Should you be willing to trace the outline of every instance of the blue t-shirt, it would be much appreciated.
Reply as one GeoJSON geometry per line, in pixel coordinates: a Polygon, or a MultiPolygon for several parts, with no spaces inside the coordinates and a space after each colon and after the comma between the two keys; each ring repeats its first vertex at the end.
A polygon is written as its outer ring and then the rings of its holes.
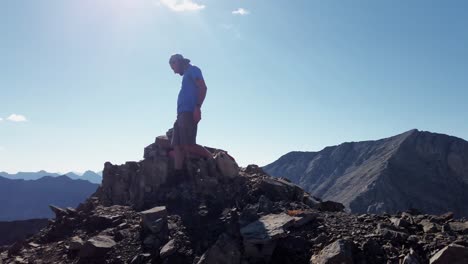
{"type": "Polygon", "coordinates": [[[177,113],[186,112],[193,112],[197,103],[198,99],[198,88],[195,81],[198,79],[203,80],[202,71],[196,66],[190,65],[185,71],[183,75],[182,83],[181,88],[179,92],[177,104],[177,113]]]}

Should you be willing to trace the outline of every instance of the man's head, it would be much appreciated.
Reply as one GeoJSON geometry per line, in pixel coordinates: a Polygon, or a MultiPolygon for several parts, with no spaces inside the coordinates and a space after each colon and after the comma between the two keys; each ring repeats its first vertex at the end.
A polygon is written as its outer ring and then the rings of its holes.
{"type": "Polygon", "coordinates": [[[175,74],[183,75],[186,68],[190,62],[190,60],[186,58],[185,58],[180,54],[175,54],[171,56],[169,60],[170,67],[171,67],[175,74]]]}

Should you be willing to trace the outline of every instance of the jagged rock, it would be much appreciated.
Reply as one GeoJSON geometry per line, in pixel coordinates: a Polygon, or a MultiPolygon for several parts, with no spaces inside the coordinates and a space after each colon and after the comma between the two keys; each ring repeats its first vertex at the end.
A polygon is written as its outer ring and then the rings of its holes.
{"type": "Polygon", "coordinates": [[[169,256],[175,252],[177,250],[175,241],[176,240],[172,239],[163,246],[160,251],[160,257],[163,259],[167,258],[169,256]]]}
{"type": "Polygon", "coordinates": [[[69,249],[72,251],[76,251],[81,249],[84,244],[84,242],[80,237],[76,236],[75,236],[71,238],[69,245],[69,249]]]}
{"type": "Polygon", "coordinates": [[[156,235],[150,234],[144,238],[143,244],[145,248],[150,249],[157,249],[161,246],[162,242],[156,235]]]}
{"type": "Polygon", "coordinates": [[[144,254],[139,254],[134,257],[131,261],[130,264],[143,264],[150,263],[151,259],[151,254],[147,253],[142,253],[144,254]]]}
{"type": "Polygon", "coordinates": [[[430,264],[464,264],[468,263],[468,248],[454,244],[447,246],[442,249],[435,254],[435,255],[431,257],[430,262],[430,264]]]}
{"type": "Polygon", "coordinates": [[[53,211],[56,216],[55,218],[60,221],[61,219],[65,218],[68,214],[68,212],[67,211],[63,209],[53,205],[49,205],[49,208],[53,211]]]}
{"type": "Polygon", "coordinates": [[[370,238],[363,244],[363,251],[366,256],[370,261],[369,260],[370,263],[377,262],[378,262],[378,258],[384,255],[385,253],[380,244],[374,239],[370,238]]]}
{"type": "Polygon", "coordinates": [[[264,178],[259,184],[259,189],[264,193],[266,197],[273,201],[284,200],[288,201],[293,200],[297,200],[302,201],[304,195],[304,191],[296,185],[281,179],[268,178],[264,178]]]}
{"type": "Polygon", "coordinates": [[[319,208],[321,201],[320,201],[314,197],[309,195],[310,194],[304,193],[303,202],[311,208],[315,208],[315,209],[319,208]]]}
{"type": "Polygon", "coordinates": [[[167,210],[165,206],[158,206],[160,207],[155,207],[151,209],[141,212],[141,215],[143,227],[149,230],[153,233],[158,233],[162,231],[165,226],[167,229],[167,210]]]}
{"type": "Polygon", "coordinates": [[[379,223],[377,227],[376,233],[380,234],[383,237],[390,240],[395,241],[401,242],[407,240],[408,236],[408,234],[402,231],[400,231],[392,229],[392,226],[387,225],[382,223],[379,223]]]}
{"type": "Polygon", "coordinates": [[[102,235],[98,235],[98,236],[93,237],[86,241],[86,242],[81,248],[79,252],[79,257],[84,258],[98,258],[104,256],[109,250],[117,244],[115,242],[111,237],[102,235]]]}
{"type": "Polygon", "coordinates": [[[327,246],[318,254],[311,257],[310,262],[312,264],[353,264],[354,262],[353,258],[354,244],[350,241],[344,239],[340,239],[327,246]]]}
{"type": "Polygon", "coordinates": [[[93,227],[94,227],[98,230],[102,230],[112,226],[114,225],[114,221],[117,218],[109,215],[92,215],[89,220],[93,227]]]}
{"type": "Polygon", "coordinates": [[[257,165],[253,164],[251,164],[241,170],[244,172],[250,174],[255,174],[264,175],[265,173],[262,168],[257,165]]]}
{"type": "Polygon", "coordinates": [[[420,264],[420,263],[416,255],[416,254],[412,248],[409,253],[405,256],[401,264],[420,264]]]}
{"type": "Polygon", "coordinates": [[[395,227],[402,228],[406,228],[410,227],[411,224],[407,221],[405,219],[401,218],[392,217],[391,219],[390,217],[390,220],[395,227]]]}
{"type": "Polygon", "coordinates": [[[447,212],[447,213],[440,215],[439,218],[444,221],[447,221],[453,219],[454,215],[454,213],[452,212],[447,212]]]}
{"type": "Polygon", "coordinates": [[[450,230],[460,232],[466,234],[468,234],[468,221],[464,222],[449,222],[448,224],[450,228],[450,230]]]}
{"type": "Polygon", "coordinates": [[[322,202],[318,205],[318,209],[321,211],[336,212],[344,211],[345,207],[343,204],[337,202],[331,201],[324,201],[326,202],[322,202]]]}
{"type": "Polygon", "coordinates": [[[287,228],[293,224],[295,219],[287,214],[281,213],[283,214],[270,214],[262,217],[258,220],[248,225],[241,229],[241,233],[245,241],[252,243],[258,244],[262,244],[268,242],[273,239],[281,237],[285,234],[285,228],[287,228]]]}
{"type": "Polygon", "coordinates": [[[209,264],[213,263],[234,264],[241,264],[241,255],[240,242],[234,239],[226,234],[222,234],[218,239],[215,244],[208,249],[202,256],[197,264],[209,264]]]}
{"type": "Polygon", "coordinates": [[[273,204],[271,200],[269,200],[266,196],[262,195],[261,195],[258,201],[258,211],[259,213],[263,213],[267,214],[271,212],[273,208],[273,204]]]}
{"type": "Polygon", "coordinates": [[[309,224],[309,223],[317,218],[318,214],[312,211],[308,210],[290,210],[292,211],[288,211],[288,215],[293,216],[294,220],[294,222],[293,226],[297,228],[298,228],[307,224],[309,224]]]}
{"type": "Polygon", "coordinates": [[[433,223],[426,219],[423,219],[420,223],[425,233],[433,233],[438,231],[439,229],[435,223],[433,223]]]}
{"type": "Polygon", "coordinates": [[[242,236],[244,240],[244,248],[246,255],[254,259],[265,259],[268,261],[271,256],[276,245],[276,239],[283,237],[286,234],[285,229],[291,226],[294,222],[294,218],[286,214],[282,213],[283,214],[270,214],[262,217],[256,221],[251,223],[240,230],[242,236]]]}
{"type": "Polygon", "coordinates": [[[235,160],[231,157],[225,152],[223,151],[219,151],[214,157],[217,167],[219,170],[221,175],[225,178],[226,178],[230,179],[238,176],[239,172],[239,167],[235,160]]]}
{"type": "Polygon", "coordinates": [[[168,150],[172,149],[171,142],[170,138],[169,138],[166,136],[157,136],[155,140],[155,145],[160,148],[168,150]]]}

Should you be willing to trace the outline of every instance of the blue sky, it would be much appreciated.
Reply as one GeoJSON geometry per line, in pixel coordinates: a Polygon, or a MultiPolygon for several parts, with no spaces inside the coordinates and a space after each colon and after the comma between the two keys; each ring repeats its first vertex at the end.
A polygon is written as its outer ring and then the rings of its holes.
{"type": "Polygon", "coordinates": [[[68,171],[101,170],[106,160],[116,164],[142,159],[143,148],[173,125],[176,113],[176,98],[182,80],[169,69],[168,58],[173,53],[181,53],[202,69],[208,88],[198,139],[200,144],[228,150],[242,166],[253,163],[264,166],[291,150],[317,151],[327,146],[344,142],[384,138],[415,128],[422,130],[448,134],[468,139],[467,105],[468,61],[468,3],[464,1],[357,1],[183,0],[49,0],[35,1],[0,1],[0,171],[68,171]]]}

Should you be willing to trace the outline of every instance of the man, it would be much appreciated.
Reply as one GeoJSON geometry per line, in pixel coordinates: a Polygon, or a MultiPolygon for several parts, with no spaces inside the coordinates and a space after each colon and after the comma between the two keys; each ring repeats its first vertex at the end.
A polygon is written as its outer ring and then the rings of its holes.
{"type": "Polygon", "coordinates": [[[207,87],[204,81],[201,70],[197,67],[190,64],[190,60],[179,54],[174,54],[169,58],[169,63],[174,73],[183,76],[181,88],[178,95],[177,106],[177,118],[174,124],[171,143],[174,148],[174,154],[175,178],[179,179],[184,176],[183,169],[184,159],[190,153],[206,158],[210,164],[214,164],[214,160],[212,154],[202,146],[196,144],[197,127],[198,123],[201,119],[201,108],[207,92],[207,87]]]}

